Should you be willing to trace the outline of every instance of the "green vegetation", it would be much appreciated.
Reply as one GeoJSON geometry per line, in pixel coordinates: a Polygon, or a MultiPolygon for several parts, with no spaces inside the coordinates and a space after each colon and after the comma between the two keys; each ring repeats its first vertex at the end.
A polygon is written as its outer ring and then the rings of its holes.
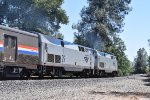
{"type": "Polygon", "coordinates": [[[76,32],[75,34],[75,38],[74,43],[80,44],[86,46],[102,51],[107,52],[113,54],[117,57],[119,69],[119,75],[128,75],[131,71],[130,62],[124,52],[126,49],[126,47],[124,43],[119,36],[118,32],[119,33],[121,33],[123,31],[122,29],[124,25],[123,21],[125,17],[131,10],[132,9],[128,6],[131,2],[131,0],[87,0],[89,5],[88,7],[84,7],[81,11],[81,20],[78,24],[73,26],[73,28],[78,30],[77,34],[76,32]]]}
{"type": "Polygon", "coordinates": [[[135,61],[135,73],[148,73],[149,72],[150,62],[150,57],[148,57],[146,50],[144,48],[140,48],[137,52],[137,56],[134,61],[135,61]]]}
{"type": "Polygon", "coordinates": [[[58,39],[64,39],[64,35],[61,33],[56,33],[58,34],[54,34],[53,38],[54,37],[58,39]]]}
{"type": "Polygon", "coordinates": [[[28,31],[33,31],[40,32],[46,34],[51,35],[57,32],[60,27],[60,24],[67,24],[68,22],[68,17],[66,14],[66,13],[61,7],[63,0],[0,0],[0,24],[5,25],[7,25],[11,27],[17,27],[20,29],[28,31]]]}

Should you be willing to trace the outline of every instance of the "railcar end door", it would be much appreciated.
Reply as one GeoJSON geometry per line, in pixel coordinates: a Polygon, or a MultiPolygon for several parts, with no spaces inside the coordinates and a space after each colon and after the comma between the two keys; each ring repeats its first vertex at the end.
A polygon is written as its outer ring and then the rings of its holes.
{"type": "Polygon", "coordinates": [[[4,59],[3,57],[4,61],[9,62],[15,62],[16,61],[17,53],[17,37],[8,35],[4,35],[4,59]]]}

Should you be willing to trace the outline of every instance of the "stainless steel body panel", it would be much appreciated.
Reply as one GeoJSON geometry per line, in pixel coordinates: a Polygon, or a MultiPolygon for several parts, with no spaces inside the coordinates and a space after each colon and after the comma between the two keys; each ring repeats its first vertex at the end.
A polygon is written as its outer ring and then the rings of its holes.
{"type": "Polygon", "coordinates": [[[77,45],[63,41],[58,39],[54,39],[53,37],[49,37],[41,34],[40,36],[41,40],[41,60],[40,64],[44,66],[54,67],[62,67],[67,71],[82,71],[84,69],[94,69],[94,57],[88,52],[83,52],[79,51],[78,46],[79,45],[77,45]],[[64,43],[62,47],[62,42],[64,43]]]}

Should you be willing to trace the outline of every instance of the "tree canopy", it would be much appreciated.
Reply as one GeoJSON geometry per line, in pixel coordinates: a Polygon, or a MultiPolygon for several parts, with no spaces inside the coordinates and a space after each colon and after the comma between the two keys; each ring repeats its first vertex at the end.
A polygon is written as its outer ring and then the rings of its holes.
{"type": "Polygon", "coordinates": [[[140,48],[137,52],[137,56],[134,61],[135,61],[135,72],[138,73],[146,73],[148,70],[147,71],[148,67],[148,61],[149,61],[147,53],[145,49],[144,48],[140,48]]]}
{"type": "Polygon", "coordinates": [[[63,40],[64,39],[64,35],[61,33],[57,33],[52,36],[58,39],[62,39],[63,40]]]}
{"type": "Polygon", "coordinates": [[[129,6],[131,0],[87,0],[89,5],[88,7],[84,7],[81,11],[81,20],[75,27],[78,31],[75,36],[80,36],[85,39],[88,45],[87,46],[100,50],[104,50],[106,44],[112,43],[117,34],[118,33],[122,32],[122,28],[124,25],[123,21],[125,17],[131,9],[129,6]]]}
{"type": "Polygon", "coordinates": [[[63,2],[63,0],[0,0],[0,24],[5,25],[7,25],[11,27],[17,27],[23,30],[30,31],[34,31],[41,32],[47,34],[53,34],[58,31],[59,27],[60,29],[60,24],[67,24],[68,22],[68,17],[66,14],[65,10],[62,9],[61,6],[63,2]]]}

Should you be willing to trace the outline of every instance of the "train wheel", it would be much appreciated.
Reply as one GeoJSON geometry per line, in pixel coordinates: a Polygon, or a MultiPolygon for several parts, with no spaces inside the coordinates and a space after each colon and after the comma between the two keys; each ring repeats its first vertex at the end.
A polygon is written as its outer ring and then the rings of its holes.
{"type": "Polygon", "coordinates": [[[99,71],[99,76],[101,77],[105,77],[106,75],[105,71],[99,71]]]}
{"type": "Polygon", "coordinates": [[[90,76],[88,77],[93,77],[94,73],[94,72],[91,68],[90,72],[90,76]]]}
{"type": "Polygon", "coordinates": [[[39,76],[39,78],[43,78],[43,73],[40,73],[39,76]]]}
{"type": "Polygon", "coordinates": [[[99,77],[103,77],[103,71],[99,71],[99,77]]]}
{"type": "Polygon", "coordinates": [[[88,72],[84,69],[81,73],[81,77],[83,78],[87,78],[87,74],[88,72]]]}
{"type": "Polygon", "coordinates": [[[113,71],[115,72],[112,72],[112,76],[115,77],[118,75],[117,71],[113,71]]]}
{"type": "Polygon", "coordinates": [[[58,77],[62,77],[63,73],[62,69],[60,68],[58,72],[58,77]]]}
{"type": "Polygon", "coordinates": [[[22,79],[24,78],[25,74],[22,70],[19,74],[19,78],[22,79]]]}
{"type": "Polygon", "coordinates": [[[22,70],[19,74],[20,78],[23,79],[27,79],[31,76],[30,75],[27,69],[26,68],[22,68],[22,70]]]}

